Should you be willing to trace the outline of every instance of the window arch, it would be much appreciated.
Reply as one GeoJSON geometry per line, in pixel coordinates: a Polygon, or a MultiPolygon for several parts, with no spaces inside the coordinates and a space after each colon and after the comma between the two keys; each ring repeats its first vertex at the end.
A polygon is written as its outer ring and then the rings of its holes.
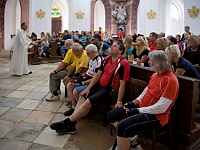
{"type": "Polygon", "coordinates": [[[175,3],[172,2],[171,7],[171,18],[173,18],[177,20],[181,17],[179,17],[180,15],[180,11],[178,7],[175,3]]]}
{"type": "Polygon", "coordinates": [[[102,27],[102,30],[105,30],[105,9],[104,5],[101,0],[99,0],[95,3],[94,16],[94,31],[98,31],[98,28],[101,27],[102,27]]]}
{"type": "Polygon", "coordinates": [[[172,0],[171,3],[171,11],[170,15],[171,27],[171,35],[175,36],[177,34],[182,34],[184,29],[184,15],[183,2],[182,4],[181,0],[172,0]]]}

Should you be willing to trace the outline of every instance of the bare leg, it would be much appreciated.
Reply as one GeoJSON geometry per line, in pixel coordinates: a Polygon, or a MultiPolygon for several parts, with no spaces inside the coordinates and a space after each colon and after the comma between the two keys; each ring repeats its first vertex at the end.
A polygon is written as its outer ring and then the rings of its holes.
{"type": "Polygon", "coordinates": [[[124,138],[117,136],[117,149],[120,150],[130,150],[130,142],[129,138],[124,138]]]}
{"type": "Polygon", "coordinates": [[[75,110],[83,104],[86,100],[86,99],[82,97],[80,98],[79,98],[76,105],[75,110]]]}
{"type": "Polygon", "coordinates": [[[73,83],[71,82],[70,81],[67,85],[67,89],[70,99],[71,103],[72,101],[72,106],[76,106],[76,99],[74,98],[73,91],[75,87],[73,83]]]}
{"type": "Polygon", "coordinates": [[[76,88],[73,90],[73,94],[76,101],[78,101],[79,97],[79,93],[77,92],[76,88]]]}
{"type": "MultiPolygon", "coordinates": [[[[83,117],[88,114],[88,113],[92,107],[92,106],[89,100],[87,99],[83,104],[76,108],[74,112],[69,118],[72,122],[75,121],[77,121],[83,117]]],[[[83,98],[83,99],[85,98],[81,97],[79,98],[83,98]]],[[[80,101],[82,101],[81,99],[80,101]]]]}

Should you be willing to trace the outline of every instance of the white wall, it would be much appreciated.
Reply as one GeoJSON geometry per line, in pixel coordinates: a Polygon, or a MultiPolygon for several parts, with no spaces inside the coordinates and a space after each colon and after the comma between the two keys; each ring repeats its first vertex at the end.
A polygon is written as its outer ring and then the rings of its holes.
{"type": "Polygon", "coordinates": [[[53,0],[44,1],[38,0],[29,0],[29,33],[34,32],[39,36],[42,31],[45,32],[50,32],[51,34],[51,9],[53,1],[53,0]],[[36,12],[40,10],[41,9],[46,13],[44,17],[45,18],[37,18],[36,13],[36,12]]]}
{"type": "Polygon", "coordinates": [[[194,18],[190,18],[188,13],[187,10],[188,9],[192,9],[192,6],[195,6],[200,9],[200,1],[198,0],[191,0],[193,1],[189,0],[184,0],[184,12],[185,10],[184,15],[185,13],[184,19],[184,21],[185,19],[184,24],[190,26],[190,30],[192,33],[197,35],[200,34],[200,15],[199,13],[198,18],[192,19],[194,18]]]}
{"type": "Polygon", "coordinates": [[[184,25],[183,19],[184,21],[183,2],[182,0],[165,0],[167,1],[161,0],[140,0],[140,2],[138,12],[138,33],[142,33],[146,36],[149,36],[149,33],[153,31],[157,33],[163,32],[167,35],[171,35],[171,34],[175,36],[178,32],[180,35],[183,31],[184,25]],[[171,5],[172,1],[177,1],[177,3],[180,7],[180,21],[176,22],[171,20],[171,5]],[[151,10],[152,10],[157,13],[155,19],[151,20],[148,19],[146,15],[146,13],[150,11],[151,10]]]}
{"type": "Polygon", "coordinates": [[[80,31],[85,30],[83,31],[88,30],[89,32],[90,28],[90,22],[91,24],[90,17],[90,0],[70,0],[68,1],[69,5],[69,11],[70,15],[69,16],[69,30],[75,30],[73,31],[77,30],[80,31]],[[77,12],[80,11],[84,13],[85,14],[83,19],[80,20],[76,18],[75,13],[77,12]]]}

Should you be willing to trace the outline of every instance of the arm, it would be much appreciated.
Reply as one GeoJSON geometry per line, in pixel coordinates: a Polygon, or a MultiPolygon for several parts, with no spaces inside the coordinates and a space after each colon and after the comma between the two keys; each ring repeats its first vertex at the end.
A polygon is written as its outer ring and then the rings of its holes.
{"type": "Polygon", "coordinates": [[[74,73],[74,72],[76,68],[75,66],[71,66],[69,71],[68,72],[67,76],[73,73],[74,73]]]}
{"type": "Polygon", "coordinates": [[[99,71],[95,74],[90,83],[86,89],[80,93],[80,97],[81,96],[85,95],[88,96],[89,93],[91,88],[98,82],[101,76],[102,72],[103,71],[97,70],[99,71]]]}
{"type": "Polygon", "coordinates": [[[121,107],[122,106],[122,102],[124,95],[126,87],[126,81],[122,80],[120,80],[120,85],[118,95],[117,102],[115,106],[115,109],[117,107],[121,107]]]}
{"type": "Polygon", "coordinates": [[[182,68],[177,68],[175,72],[176,75],[183,75],[184,74],[186,70],[182,68]]]}
{"type": "Polygon", "coordinates": [[[138,108],[139,112],[142,113],[156,114],[160,114],[165,112],[171,104],[172,102],[173,101],[169,99],[164,97],[161,97],[158,102],[153,105],[146,107],[138,108]]]}
{"type": "Polygon", "coordinates": [[[83,73],[85,69],[88,69],[84,67],[79,67],[77,71],[75,72],[78,73],[83,73]]]}
{"type": "Polygon", "coordinates": [[[141,58],[140,63],[144,63],[148,61],[148,56],[147,55],[143,55],[141,58]]]}
{"type": "Polygon", "coordinates": [[[53,73],[54,74],[64,69],[65,69],[65,68],[67,64],[63,62],[61,62],[55,70],[50,72],[50,77],[53,73]]]}
{"type": "Polygon", "coordinates": [[[129,63],[133,63],[134,57],[134,55],[132,54],[128,56],[128,61],[129,63]]]}

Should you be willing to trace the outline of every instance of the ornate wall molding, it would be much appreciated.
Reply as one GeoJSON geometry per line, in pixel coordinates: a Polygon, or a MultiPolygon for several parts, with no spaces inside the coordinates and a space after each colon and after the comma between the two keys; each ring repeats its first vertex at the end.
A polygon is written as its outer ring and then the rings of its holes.
{"type": "Polygon", "coordinates": [[[155,18],[156,14],[157,13],[152,10],[150,10],[150,11],[146,13],[147,18],[150,20],[156,19],[155,18]]]}
{"type": "Polygon", "coordinates": [[[79,20],[83,19],[85,14],[83,13],[85,12],[79,11],[75,13],[76,18],[79,20]]]}
{"type": "Polygon", "coordinates": [[[195,19],[196,17],[197,19],[200,11],[200,9],[195,6],[191,6],[193,7],[191,9],[187,9],[187,11],[189,15],[189,17],[195,19]]]}
{"type": "Polygon", "coordinates": [[[42,9],[39,9],[39,11],[36,11],[36,15],[38,19],[39,17],[41,19],[45,17],[46,13],[45,11],[42,11],[42,9]]]}

